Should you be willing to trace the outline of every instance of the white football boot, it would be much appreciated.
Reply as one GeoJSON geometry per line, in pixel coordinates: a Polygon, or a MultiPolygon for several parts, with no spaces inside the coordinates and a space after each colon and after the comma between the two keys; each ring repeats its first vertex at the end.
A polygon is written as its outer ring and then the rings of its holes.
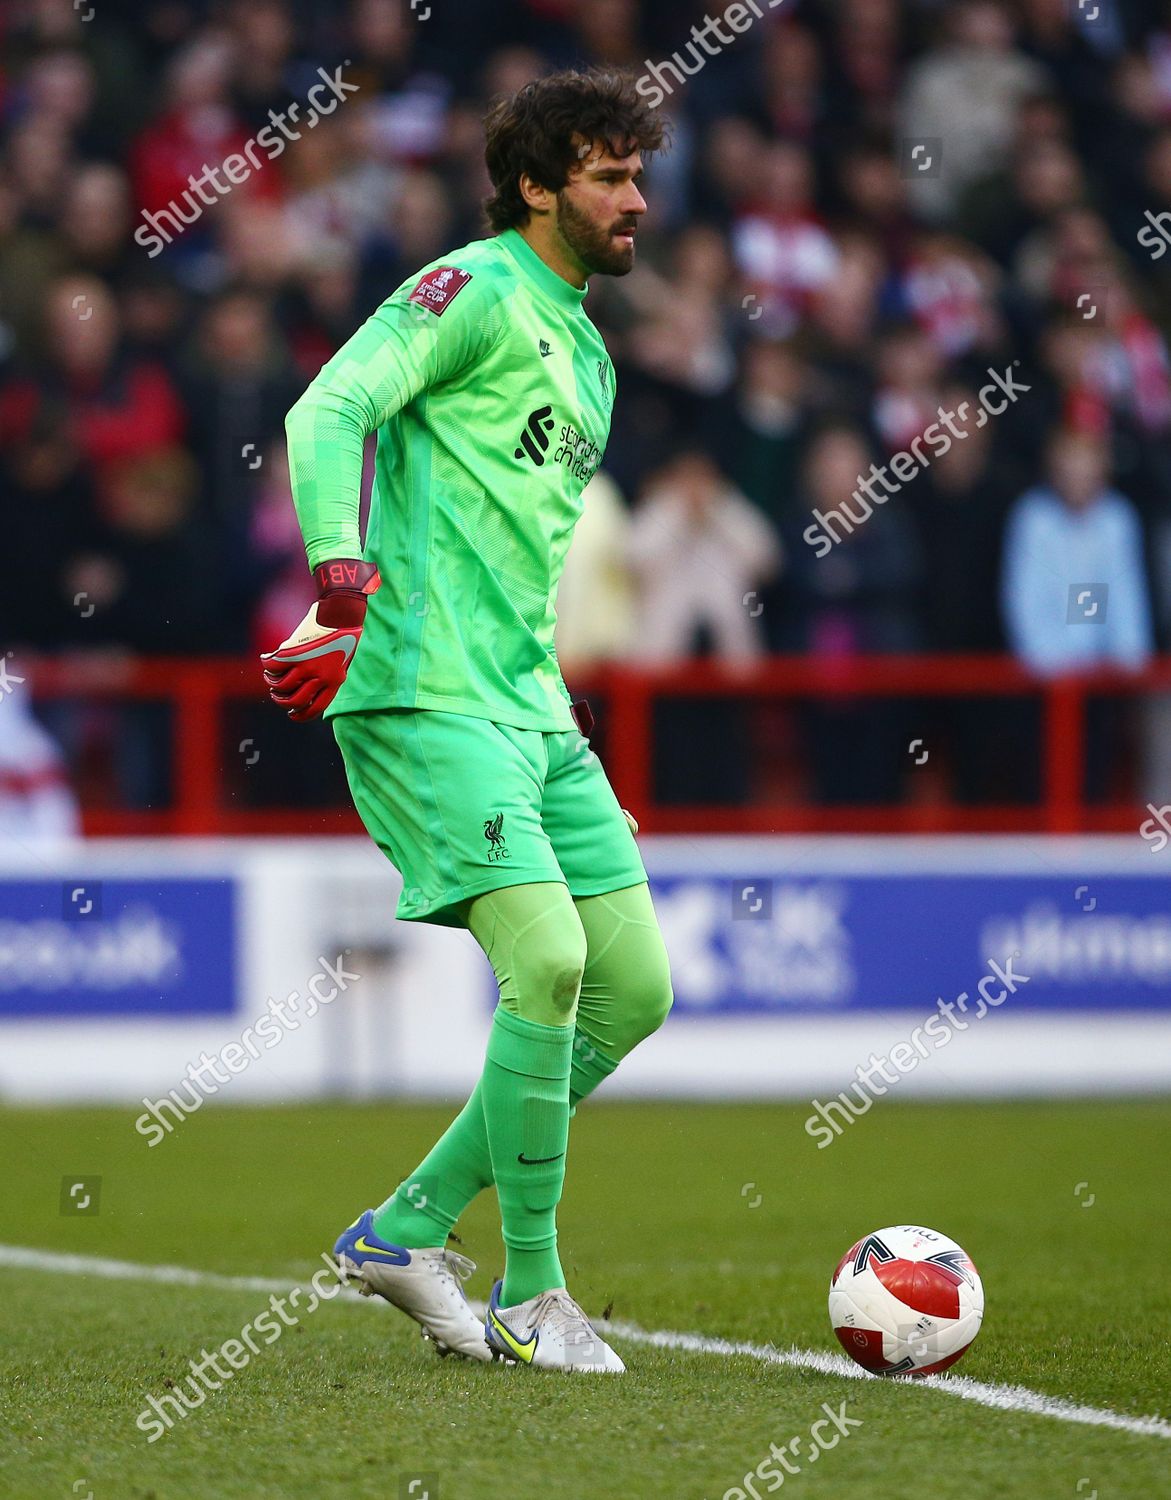
{"type": "Polygon", "coordinates": [[[493,1288],[484,1327],[487,1343],[495,1353],[506,1359],[533,1367],[573,1372],[623,1373],[626,1366],[617,1354],[598,1334],[580,1307],[564,1289],[549,1290],[513,1307],[501,1308],[499,1303],[502,1281],[497,1281],[493,1288]]]}
{"type": "Polygon", "coordinates": [[[474,1314],[461,1284],[476,1270],[474,1261],[447,1248],[410,1249],[385,1242],[372,1232],[373,1210],[368,1210],[338,1238],[333,1251],[340,1279],[357,1282],[362,1295],[378,1294],[419,1323],[426,1338],[433,1340],[440,1355],[456,1354],[486,1363],[501,1357],[487,1343],[484,1325],[474,1314]]]}

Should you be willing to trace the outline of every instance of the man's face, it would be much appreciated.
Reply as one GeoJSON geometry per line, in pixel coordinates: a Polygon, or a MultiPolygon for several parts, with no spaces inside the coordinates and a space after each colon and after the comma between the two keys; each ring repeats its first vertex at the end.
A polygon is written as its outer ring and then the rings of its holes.
{"type": "Polygon", "coordinates": [[[635,263],[635,243],[638,221],[648,208],[636,182],[643,172],[640,152],[635,152],[624,158],[617,158],[601,143],[584,148],[580,167],[572,173],[568,185],[557,194],[557,231],[570,257],[588,274],[628,275],[635,263]]]}
{"type": "Polygon", "coordinates": [[[1050,476],[1055,489],[1072,509],[1079,510],[1087,509],[1106,487],[1109,475],[1108,458],[1101,445],[1092,439],[1076,437],[1068,437],[1052,446],[1049,459],[1050,476]]]}

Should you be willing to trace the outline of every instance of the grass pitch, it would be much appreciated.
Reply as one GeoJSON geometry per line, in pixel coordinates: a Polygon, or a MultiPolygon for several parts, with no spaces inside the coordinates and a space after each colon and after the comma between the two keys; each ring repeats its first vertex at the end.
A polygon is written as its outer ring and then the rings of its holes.
{"type": "MultiPolygon", "coordinates": [[[[653,1348],[614,1337],[630,1371],[624,1379],[576,1378],[440,1361],[404,1317],[377,1301],[335,1299],[290,1329],[152,1445],[134,1423],[148,1396],[187,1376],[190,1360],[234,1337],[268,1305],[267,1291],[211,1284],[177,1285],[0,1266],[0,1497],[153,1500],[252,1497],[477,1500],[555,1493],[560,1499],[742,1500],[746,1477],[778,1445],[807,1434],[826,1404],[861,1423],[831,1451],[783,1476],[786,1487],[828,1496],[1059,1499],[1171,1496],[1171,1440],[980,1405],[931,1388],[769,1365],[751,1357],[653,1348]]],[[[592,1104],[574,1121],[561,1229],[568,1284],[590,1313],[646,1328],[836,1352],[824,1305],[828,1278],[842,1252],[863,1233],[893,1222],[923,1222],[961,1241],[982,1271],[988,1303],[983,1332],[955,1373],[1132,1415],[1169,1414],[1171,1101],[954,1106],[881,1104],[821,1152],[801,1128],[808,1107],[592,1104]]],[[[0,1242],[294,1284],[309,1278],[340,1228],[405,1176],[454,1111],[429,1107],[343,1105],[243,1111],[208,1104],[153,1150],[133,1131],[133,1110],[0,1111],[0,1242]],[[101,1176],[97,1213],[62,1212],[62,1181],[101,1176]]],[[[469,1291],[483,1299],[502,1262],[494,1198],[486,1193],[460,1224],[465,1250],[481,1263],[469,1291]]],[[[759,1495],[780,1487],[767,1476],[751,1480],[759,1495]]]]}

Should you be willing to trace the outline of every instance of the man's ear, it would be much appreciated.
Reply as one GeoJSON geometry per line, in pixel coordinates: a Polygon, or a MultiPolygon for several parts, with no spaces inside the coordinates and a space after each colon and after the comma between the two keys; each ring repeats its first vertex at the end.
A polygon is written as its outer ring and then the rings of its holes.
{"type": "Polygon", "coordinates": [[[522,173],[519,180],[521,194],[531,213],[546,215],[553,211],[557,195],[540,184],[527,173],[522,173]]]}

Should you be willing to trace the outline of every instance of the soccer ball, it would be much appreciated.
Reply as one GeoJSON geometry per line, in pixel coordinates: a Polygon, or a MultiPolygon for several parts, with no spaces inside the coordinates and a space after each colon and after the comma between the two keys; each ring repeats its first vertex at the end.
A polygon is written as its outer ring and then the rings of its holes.
{"type": "Polygon", "coordinates": [[[858,1241],[841,1259],[830,1282],[829,1315],[836,1335],[848,1355],[871,1374],[920,1377],[944,1371],[962,1357],[979,1332],[985,1299],[981,1279],[966,1252],[954,1241],[932,1230],[913,1226],[883,1228],[858,1241]]]}

